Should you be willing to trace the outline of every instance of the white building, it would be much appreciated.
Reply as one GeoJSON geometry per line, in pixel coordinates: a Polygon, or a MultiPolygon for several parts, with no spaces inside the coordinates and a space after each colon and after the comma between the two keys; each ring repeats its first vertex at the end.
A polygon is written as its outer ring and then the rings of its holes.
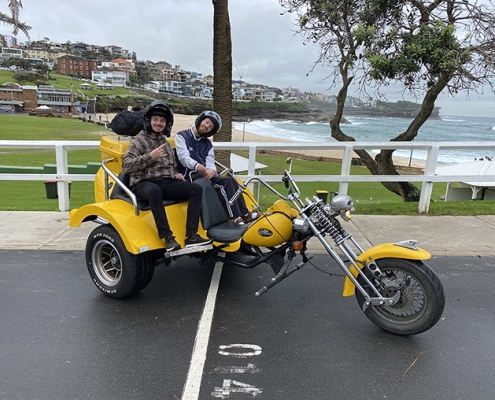
{"type": "Polygon", "coordinates": [[[274,98],[277,96],[276,92],[268,90],[265,93],[265,101],[268,102],[273,102],[274,98]]]}
{"type": "Polygon", "coordinates": [[[151,92],[155,93],[159,93],[160,89],[160,82],[158,81],[149,81],[144,84],[144,89],[151,92]]]}
{"type": "Polygon", "coordinates": [[[0,59],[2,60],[10,58],[10,57],[23,58],[23,53],[22,49],[18,49],[12,48],[2,47],[0,53],[0,59]]]}
{"type": "Polygon", "coordinates": [[[100,67],[93,70],[92,73],[92,80],[97,82],[110,84],[113,86],[124,87],[129,80],[129,76],[128,72],[122,70],[117,68],[100,67]]]}
{"type": "Polygon", "coordinates": [[[178,95],[182,95],[182,88],[183,84],[181,82],[175,81],[159,81],[160,85],[160,92],[171,93],[178,95]]]}
{"type": "Polygon", "coordinates": [[[205,85],[203,86],[201,86],[201,90],[200,91],[195,93],[195,95],[197,98],[199,93],[199,97],[205,99],[212,99],[213,97],[213,88],[212,88],[205,85]]]}

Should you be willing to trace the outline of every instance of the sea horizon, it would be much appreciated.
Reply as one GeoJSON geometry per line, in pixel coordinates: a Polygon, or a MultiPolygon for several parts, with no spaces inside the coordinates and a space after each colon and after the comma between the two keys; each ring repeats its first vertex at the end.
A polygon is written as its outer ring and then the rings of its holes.
{"type": "MultiPolygon", "coordinates": [[[[429,141],[495,141],[495,117],[472,117],[453,115],[440,115],[439,119],[428,120],[420,129],[414,142],[429,141]]],[[[297,142],[337,142],[331,136],[330,129],[328,123],[310,122],[259,120],[244,123],[240,122],[234,123],[234,127],[239,130],[245,130],[257,135],[297,142]]],[[[343,132],[359,141],[388,141],[406,130],[412,119],[388,117],[373,117],[345,116],[351,124],[342,124],[341,128],[343,132]]],[[[495,159],[495,149],[491,149],[486,152],[481,152],[477,150],[444,150],[439,152],[438,163],[451,164],[469,162],[479,158],[490,157],[495,159]]],[[[416,150],[396,150],[393,156],[420,161],[426,161],[426,151],[416,150]]]]}

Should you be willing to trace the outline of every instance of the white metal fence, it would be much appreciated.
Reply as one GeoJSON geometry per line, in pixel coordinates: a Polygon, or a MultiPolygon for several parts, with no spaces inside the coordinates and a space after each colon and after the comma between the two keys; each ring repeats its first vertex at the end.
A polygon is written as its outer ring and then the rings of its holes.
{"type": "MultiPolygon", "coordinates": [[[[340,175],[307,175],[295,176],[296,182],[339,182],[339,193],[347,193],[349,182],[422,182],[421,193],[418,209],[418,213],[427,213],[428,210],[434,182],[468,182],[472,181],[481,182],[495,182],[495,175],[435,175],[439,152],[446,150],[488,150],[495,149],[495,141],[488,142],[350,142],[328,143],[242,142],[215,142],[215,149],[220,150],[243,150],[249,152],[248,174],[238,176],[244,179],[255,176],[255,169],[256,153],[261,150],[283,150],[295,153],[305,150],[339,150],[343,152],[342,165],[340,175]],[[354,151],[363,149],[368,151],[380,149],[404,149],[413,151],[417,150],[426,151],[427,156],[423,174],[384,175],[350,175],[350,168],[354,151]]],[[[66,211],[70,210],[68,181],[94,181],[94,174],[69,174],[67,150],[97,149],[100,141],[34,141],[0,140],[0,149],[26,148],[31,149],[51,149],[55,151],[56,157],[56,174],[22,174],[0,173],[0,180],[57,180],[59,211],[66,211]]],[[[263,175],[263,179],[268,182],[280,182],[280,175],[263,175]]]]}

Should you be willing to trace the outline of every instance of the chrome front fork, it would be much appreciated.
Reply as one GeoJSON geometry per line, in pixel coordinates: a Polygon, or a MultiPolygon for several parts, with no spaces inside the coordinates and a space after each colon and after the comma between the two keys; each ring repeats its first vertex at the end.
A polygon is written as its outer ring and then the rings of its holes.
{"type": "MultiPolygon", "coordinates": [[[[363,311],[370,306],[391,306],[397,303],[400,297],[400,292],[397,292],[396,295],[390,298],[383,297],[378,290],[358,265],[356,261],[358,256],[348,242],[349,240],[357,250],[362,254],[363,250],[350,234],[347,233],[343,236],[334,228],[330,235],[333,238],[336,245],[349,262],[349,266],[345,263],[343,259],[330,245],[325,238],[326,232],[320,231],[312,219],[306,216],[310,227],[314,233],[316,237],[324,247],[327,252],[337,263],[346,275],[365,298],[363,305],[363,311]],[[362,278],[375,294],[371,297],[366,290],[362,287],[351,271],[351,267],[354,267],[362,278]]],[[[382,274],[378,266],[375,261],[372,260],[361,267],[368,269],[374,276],[378,277],[382,274]]],[[[330,220],[328,224],[332,225],[330,220]]]]}

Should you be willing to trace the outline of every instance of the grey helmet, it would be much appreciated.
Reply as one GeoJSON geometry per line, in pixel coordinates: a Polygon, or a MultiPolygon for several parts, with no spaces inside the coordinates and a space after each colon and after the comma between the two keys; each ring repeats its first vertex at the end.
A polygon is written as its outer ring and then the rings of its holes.
{"type": "Polygon", "coordinates": [[[220,115],[213,111],[205,111],[198,115],[198,116],[195,121],[195,125],[196,129],[199,129],[199,127],[202,121],[207,118],[211,120],[214,126],[212,130],[207,134],[202,136],[206,137],[210,137],[217,133],[221,128],[222,126],[222,121],[220,115]]]}
{"type": "Polygon", "coordinates": [[[167,137],[170,137],[172,126],[173,126],[174,118],[172,109],[168,103],[163,100],[154,100],[148,107],[144,115],[143,122],[144,131],[149,133],[153,132],[152,131],[150,120],[153,115],[158,115],[162,116],[167,120],[166,125],[164,131],[161,133],[167,137]]]}

